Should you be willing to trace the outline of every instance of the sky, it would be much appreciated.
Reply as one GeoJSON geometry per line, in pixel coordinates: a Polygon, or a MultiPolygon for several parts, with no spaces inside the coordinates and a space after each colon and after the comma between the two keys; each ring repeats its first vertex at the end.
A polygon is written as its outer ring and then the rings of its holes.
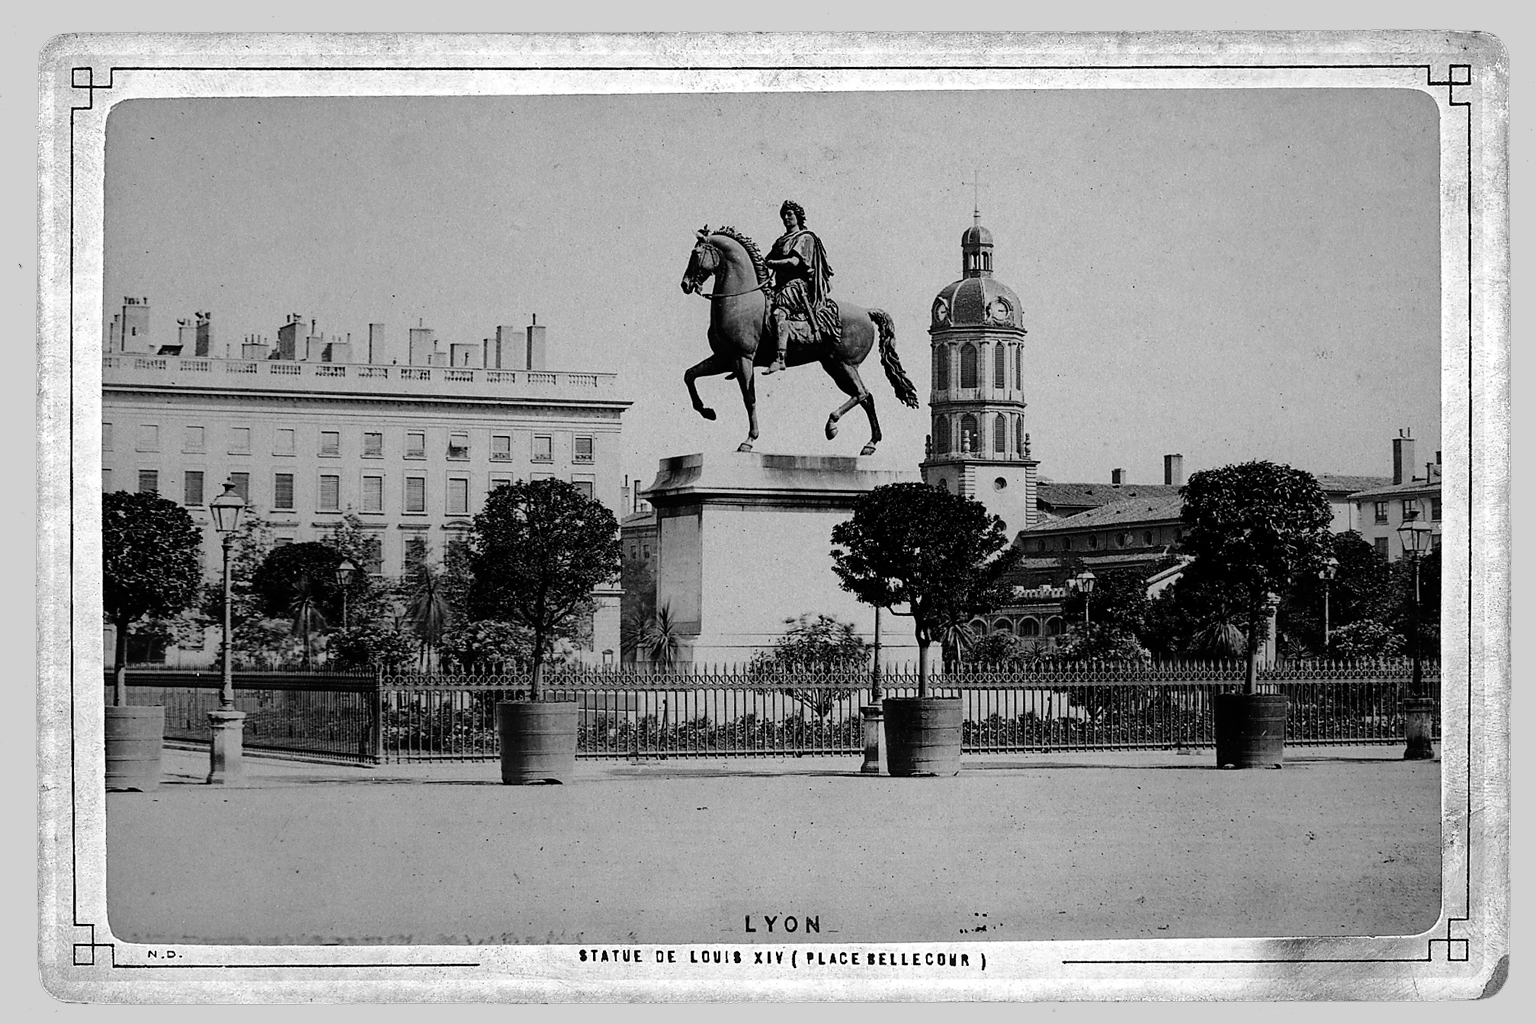
{"type": "MultiPolygon", "coordinates": [[[[625,471],[648,482],[660,456],[734,450],[747,431],[736,383],[713,377],[698,384],[720,419],[710,424],[691,411],[681,373],[707,354],[708,304],[678,287],[698,227],[732,224],[767,247],[782,229],[776,212],[785,197],[801,203],[834,268],[833,297],[891,313],[899,353],[925,404],[914,412],[899,405],[873,356],[864,365],[887,438],[870,466],[916,468],[928,430],[929,312],[935,293],[960,276],[960,236],[977,206],[994,239],[994,274],[1020,294],[1026,330],[1026,421],[1044,478],[1106,482],[1117,467],[1133,482],[1161,482],[1162,454],[1182,453],[1186,472],[1260,457],[1323,473],[1390,475],[1390,438],[1409,427],[1428,459],[1440,445],[1438,113],[1432,99],[1412,90],[1245,90],[1061,90],[490,97],[250,98],[128,101],[112,110],[107,133],[104,324],[126,295],[149,297],[156,340],[174,341],[175,319],[210,309],[218,345],[275,331],[291,311],[357,341],[379,320],[403,360],[406,326],[434,326],[440,342],[481,340],[499,324],[547,324],[550,369],[616,371],[627,398],[625,471]]],[[[817,366],[758,379],[759,451],[854,455],[869,437],[861,413],[850,412],[836,441],[824,439],[821,424],[843,397],[817,366]]]]}

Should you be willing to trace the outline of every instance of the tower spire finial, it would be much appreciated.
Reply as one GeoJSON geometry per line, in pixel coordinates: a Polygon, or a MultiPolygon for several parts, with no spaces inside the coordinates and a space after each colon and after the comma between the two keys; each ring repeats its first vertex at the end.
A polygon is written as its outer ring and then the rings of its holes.
{"type": "Polygon", "coordinates": [[[979,206],[979,169],[973,169],[973,224],[978,227],[980,226],[979,206]]]}

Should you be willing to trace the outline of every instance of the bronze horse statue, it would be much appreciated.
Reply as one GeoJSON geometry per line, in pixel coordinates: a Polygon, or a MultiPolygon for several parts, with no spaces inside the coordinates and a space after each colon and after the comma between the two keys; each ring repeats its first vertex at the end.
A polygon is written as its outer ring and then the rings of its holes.
{"type": "MultiPolygon", "coordinates": [[[[708,420],[716,419],[715,411],[702,403],[695,384],[697,377],[721,374],[737,379],[749,420],[749,435],[737,451],[749,452],[760,435],[756,415],[754,366],[767,366],[774,358],[773,327],[768,318],[771,276],[754,241],[730,227],[721,227],[712,232],[706,227],[700,230],[680,284],[684,293],[701,293],[704,282],[713,276],[715,291],[703,297],[710,299],[709,343],[712,354],[687,370],[684,377],[695,410],[708,420]]],[[[872,437],[859,454],[872,455],[882,437],[873,399],[857,369],[878,340],[882,366],[900,402],[915,409],[918,403],[915,387],[905,374],[894,346],[894,326],[888,313],[843,302],[838,304],[843,335],[838,342],[790,345],[786,360],[788,367],[818,362],[849,399],[831,413],[824,429],[829,440],[836,436],[840,418],[858,404],[866,410],[872,437]]]]}

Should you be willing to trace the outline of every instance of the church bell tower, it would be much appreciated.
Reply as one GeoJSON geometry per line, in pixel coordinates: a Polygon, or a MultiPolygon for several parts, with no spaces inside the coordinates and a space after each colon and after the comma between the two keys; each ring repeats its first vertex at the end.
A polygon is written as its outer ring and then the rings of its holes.
{"type": "Polygon", "coordinates": [[[1010,536],[1035,522],[1036,460],[1032,459],[1025,425],[1024,370],[1025,365],[1022,305],[1016,293],[992,275],[993,239],[975,212],[973,225],[961,235],[962,277],[938,292],[931,309],[932,386],[930,394],[931,428],[921,472],[924,482],[975,498],[1002,519],[1010,536]]]}

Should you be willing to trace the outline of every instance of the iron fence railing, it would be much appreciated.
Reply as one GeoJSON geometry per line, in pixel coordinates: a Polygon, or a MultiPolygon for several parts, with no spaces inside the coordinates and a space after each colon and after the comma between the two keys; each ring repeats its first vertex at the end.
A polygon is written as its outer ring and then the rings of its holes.
{"type": "MultiPolygon", "coordinates": [[[[578,704],[578,757],[623,758],[854,755],[864,750],[859,708],[872,700],[870,672],[803,672],[687,669],[663,672],[566,668],[546,673],[545,698],[578,704]]],[[[1021,670],[947,672],[931,679],[930,693],[963,699],[962,748],[972,754],[1085,750],[1202,748],[1214,745],[1214,696],[1241,686],[1244,668],[1237,663],[1043,665],[1021,670]]],[[[235,672],[236,708],[247,712],[246,746],[358,763],[498,758],[496,703],[526,697],[525,675],[404,673],[372,676],[315,673],[235,672]]],[[[1287,743],[1298,746],[1403,742],[1402,700],[1411,694],[1407,661],[1363,663],[1291,663],[1261,671],[1258,688],[1290,697],[1287,743]]],[[[207,712],[217,706],[219,679],[217,672],[137,671],[129,677],[130,704],[165,704],[167,739],[207,740],[207,712]]],[[[882,696],[914,696],[917,690],[915,672],[884,670],[882,696]]],[[[1425,694],[1439,699],[1439,666],[1430,664],[1422,671],[1425,694]]]]}
{"type": "MultiPolygon", "coordinates": [[[[236,710],[245,712],[244,746],[254,751],[267,751],[332,762],[377,763],[381,755],[377,725],[378,678],[371,674],[236,671],[234,675],[236,710]]],[[[222,680],[219,672],[180,670],[134,670],[127,675],[127,703],[137,705],[162,705],[165,709],[165,739],[186,742],[209,742],[211,734],[207,715],[218,707],[222,680]]],[[[105,672],[105,701],[113,700],[112,672],[105,672]]]]}

